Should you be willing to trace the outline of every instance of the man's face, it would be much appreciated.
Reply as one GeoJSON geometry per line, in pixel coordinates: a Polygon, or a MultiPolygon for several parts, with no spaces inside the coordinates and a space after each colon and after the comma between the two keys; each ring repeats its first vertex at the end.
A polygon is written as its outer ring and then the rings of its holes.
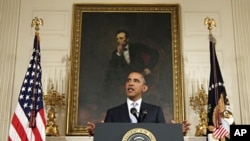
{"type": "Polygon", "coordinates": [[[128,43],[129,39],[127,39],[125,33],[121,32],[122,33],[118,33],[116,36],[117,44],[119,45],[123,45],[124,46],[128,43]]]}
{"type": "Polygon", "coordinates": [[[146,92],[148,88],[146,84],[145,85],[145,80],[141,74],[139,73],[134,72],[130,73],[127,79],[126,84],[126,91],[127,97],[134,101],[139,100],[137,99],[141,98],[143,92],[146,92]]]}

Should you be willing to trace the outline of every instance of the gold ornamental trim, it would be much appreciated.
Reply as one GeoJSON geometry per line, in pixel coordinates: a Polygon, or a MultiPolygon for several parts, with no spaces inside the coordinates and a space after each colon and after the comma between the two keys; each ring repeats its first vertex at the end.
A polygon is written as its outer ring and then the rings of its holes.
{"type": "Polygon", "coordinates": [[[136,140],[151,141],[156,141],[156,139],[153,133],[146,129],[142,128],[135,128],[130,130],[123,136],[122,141],[132,141],[136,140]]]}

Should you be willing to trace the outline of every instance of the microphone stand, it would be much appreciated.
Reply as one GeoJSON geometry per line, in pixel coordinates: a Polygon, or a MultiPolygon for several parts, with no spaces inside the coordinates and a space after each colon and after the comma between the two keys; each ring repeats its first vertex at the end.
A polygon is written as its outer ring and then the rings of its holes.
{"type": "Polygon", "coordinates": [[[141,116],[139,116],[140,118],[140,122],[137,123],[142,123],[144,120],[147,114],[147,110],[143,109],[142,109],[139,115],[141,116]]]}

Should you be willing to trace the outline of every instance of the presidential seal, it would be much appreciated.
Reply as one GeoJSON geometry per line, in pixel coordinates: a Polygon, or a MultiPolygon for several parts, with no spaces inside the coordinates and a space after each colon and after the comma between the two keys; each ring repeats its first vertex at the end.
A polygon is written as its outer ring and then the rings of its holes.
{"type": "Polygon", "coordinates": [[[149,130],[141,128],[135,128],[130,130],[123,136],[122,141],[156,141],[156,139],[154,135],[149,130]]]}

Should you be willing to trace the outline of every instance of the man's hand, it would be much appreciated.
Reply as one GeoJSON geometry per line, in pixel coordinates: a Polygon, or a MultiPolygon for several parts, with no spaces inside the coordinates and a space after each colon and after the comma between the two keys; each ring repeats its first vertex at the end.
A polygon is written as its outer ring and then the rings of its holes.
{"type": "Polygon", "coordinates": [[[121,55],[122,55],[124,50],[124,46],[122,44],[118,44],[117,47],[117,53],[121,55]]]}
{"type": "MultiPolygon", "coordinates": [[[[191,125],[188,121],[184,120],[182,123],[182,130],[184,137],[186,135],[188,130],[190,130],[190,125],[191,125]]],[[[175,123],[177,123],[173,120],[170,122],[175,123]]]]}
{"type": "Polygon", "coordinates": [[[151,74],[151,72],[149,68],[145,68],[144,70],[144,74],[147,75],[151,74]]]}
{"type": "Polygon", "coordinates": [[[183,133],[185,136],[187,133],[189,129],[190,131],[190,125],[192,124],[187,121],[185,119],[182,123],[182,127],[183,133]]]}
{"type": "Polygon", "coordinates": [[[87,127],[85,128],[89,134],[89,136],[93,136],[95,131],[95,124],[91,122],[88,122],[87,125],[87,127]]]}

